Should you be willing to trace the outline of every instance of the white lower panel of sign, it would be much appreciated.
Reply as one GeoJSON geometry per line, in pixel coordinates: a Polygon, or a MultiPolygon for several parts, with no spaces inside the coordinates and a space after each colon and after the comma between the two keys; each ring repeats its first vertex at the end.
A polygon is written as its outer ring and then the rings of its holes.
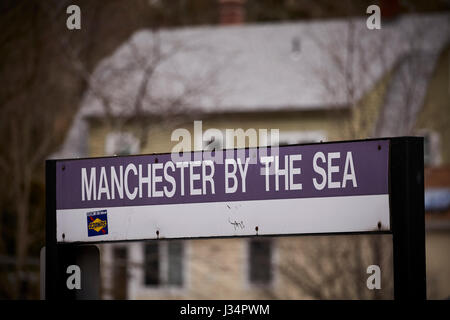
{"type": "Polygon", "coordinates": [[[359,232],[390,230],[389,195],[380,195],[315,198],[263,200],[165,205],[154,205],[146,206],[57,210],[57,242],[89,242],[135,240],[165,238],[218,237],[232,236],[305,234],[324,233],[359,232]],[[97,225],[97,231],[88,233],[89,224],[88,211],[107,210],[101,217],[102,222],[97,225]]]}

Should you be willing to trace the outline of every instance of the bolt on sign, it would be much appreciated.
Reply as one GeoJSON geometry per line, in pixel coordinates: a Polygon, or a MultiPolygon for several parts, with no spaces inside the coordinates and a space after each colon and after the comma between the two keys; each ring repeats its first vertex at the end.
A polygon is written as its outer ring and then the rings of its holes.
{"type": "Polygon", "coordinates": [[[58,161],[56,165],[56,190],[57,242],[89,242],[173,238],[216,237],[262,235],[278,235],[341,232],[359,232],[390,230],[388,170],[389,140],[341,143],[304,145],[280,147],[276,155],[260,154],[258,148],[228,150],[218,162],[200,158],[202,153],[192,152],[186,161],[172,161],[171,154],[146,155],[58,161]]]}

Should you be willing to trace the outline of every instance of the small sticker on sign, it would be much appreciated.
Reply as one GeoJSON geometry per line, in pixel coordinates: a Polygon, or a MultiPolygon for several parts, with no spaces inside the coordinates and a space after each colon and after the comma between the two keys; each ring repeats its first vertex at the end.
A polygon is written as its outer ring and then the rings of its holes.
{"type": "Polygon", "coordinates": [[[87,223],[88,235],[89,237],[93,236],[104,235],[108,234],[107,210],[101,210],[97,211],[89,212],[87,214],[87,223]]]}

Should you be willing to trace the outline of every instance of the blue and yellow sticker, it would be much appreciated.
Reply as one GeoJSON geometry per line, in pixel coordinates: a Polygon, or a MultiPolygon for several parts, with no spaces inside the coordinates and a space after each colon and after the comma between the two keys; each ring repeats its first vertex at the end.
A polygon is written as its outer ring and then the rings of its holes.
{"type": "Polygon", "coordinates": [[[87,214],[87,223],[88,235],[89,237],[93,236],[104,235],[108,234],[107,210],[101,210],[97,211],[89,212],[87,214]]]}

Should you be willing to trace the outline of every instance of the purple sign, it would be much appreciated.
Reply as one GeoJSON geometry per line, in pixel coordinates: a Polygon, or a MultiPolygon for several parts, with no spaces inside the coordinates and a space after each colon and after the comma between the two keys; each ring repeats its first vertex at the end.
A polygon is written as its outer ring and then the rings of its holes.
{"type": "Polygon", "coordinates": [[[183,161],[174,161],[174,154],[165,154],[96,158],[58,161],[56,167],[57,209],[99,208],[190,203],[221,202],[251,200],[308,198],[388,194],[389,140],[372,140],[365,141],[304,145],[279,147],[277,152],[255,148],[230,150],[226,152],[214,154],[214,161],[201,152],[185,153],[183,161]]]}

